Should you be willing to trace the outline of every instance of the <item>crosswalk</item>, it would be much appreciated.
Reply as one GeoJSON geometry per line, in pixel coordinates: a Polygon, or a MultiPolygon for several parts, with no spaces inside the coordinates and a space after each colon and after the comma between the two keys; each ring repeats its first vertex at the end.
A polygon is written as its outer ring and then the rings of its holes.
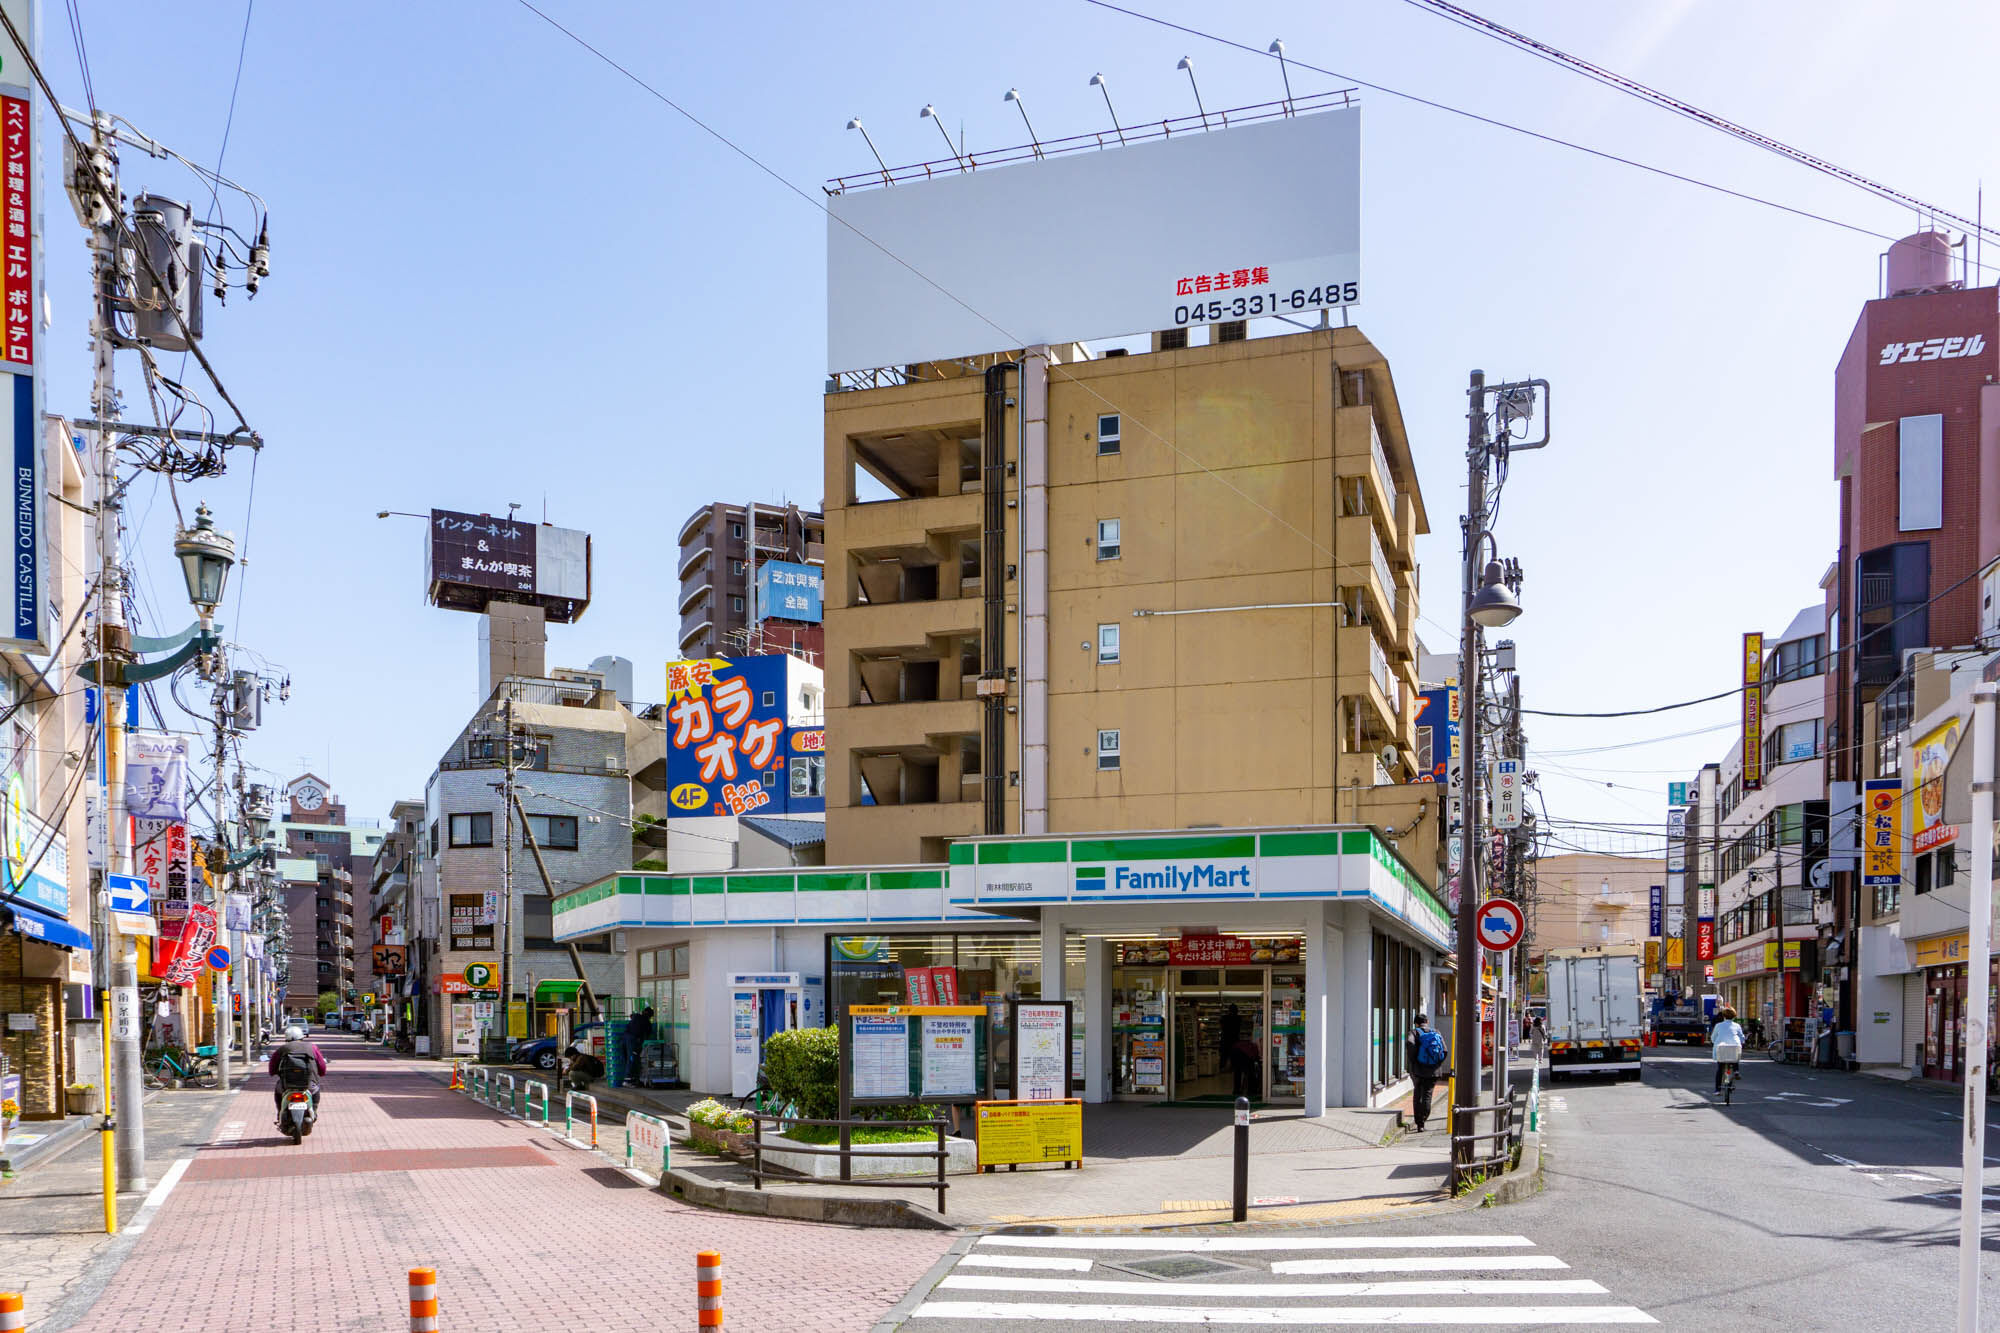
{"type": "Polygon", "coordinates": [[[1159,1327],[1198,1326],[1322,1327],[1388,1325],[1422,1327],[1650,1324],[1658,1321],[1635,1306],[1608,1303],[1609,1291],[1597,1281],[1573,1275],[1560,1257],[1538,1251],[1530,1239],[1516,1235],[1365,1236],[1191,1235],[982,1235],[910,1313],[911,1327],[933,1333],[1025,1322],[1101,1323],[1159,1327]]]}

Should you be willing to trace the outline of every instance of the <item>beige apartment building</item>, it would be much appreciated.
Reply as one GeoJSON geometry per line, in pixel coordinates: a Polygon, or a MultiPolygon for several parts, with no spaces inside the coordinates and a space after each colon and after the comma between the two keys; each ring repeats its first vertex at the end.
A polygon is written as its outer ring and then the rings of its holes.
{"type": "Polygon", "coordinates": [[[981,834],[1369,823],[1385,830],[1413,866],[1436,867],[1437,787],[1414,782],[1418,582],[1413,541],[1429,528],[1389,365],[1358,328],[1326,328],[1253,340],[1223,324],[1206,345],[1187,346],[1184,331],[1155,335],[1152,351],[1092,356],[1078,344],[916,366],[877,387],[829,392],[825,400],[828,864],[943,862],[948,840],[981,834]]]}
{"type": "MultiPolygon", "coordinates": [[[[1541,969],[1534,963],[1551,949],[1607,944],[1648,945],[1652,887],[1666,885],[1666,858],[1589,853],[1573,853],[1541,857],[1535,863],[1535,887],[1530,903],[1530,962],[1533,993],[1541,994],[1541,969]]],[[[1691,902],[1687,928],[1691,945],[1693,915],[1691,902]]]]}

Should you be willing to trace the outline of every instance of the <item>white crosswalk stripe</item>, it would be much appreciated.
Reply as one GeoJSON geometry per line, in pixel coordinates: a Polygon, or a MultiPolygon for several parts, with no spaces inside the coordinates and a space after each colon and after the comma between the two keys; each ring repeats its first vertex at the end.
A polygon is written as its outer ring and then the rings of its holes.
{"type": "Polygon", "coordinates": [[[1516,1235],[1371,1236],[1359,1235],[1176,1236],[1150,1233],[1133,1235],[981,1236],[911,1312],[912,1327],[942,1333],[1034,1322],[1149,1326],[1272,1327],[1400,1326],[1423,1327],[1650,1324],[1658,1321],[1636,1306],[1604,1303],[1612,1293],[1592,1278],[1571,1275],[1562,1257],[1534,1251],[1531,1239],[1516,1235]]]}

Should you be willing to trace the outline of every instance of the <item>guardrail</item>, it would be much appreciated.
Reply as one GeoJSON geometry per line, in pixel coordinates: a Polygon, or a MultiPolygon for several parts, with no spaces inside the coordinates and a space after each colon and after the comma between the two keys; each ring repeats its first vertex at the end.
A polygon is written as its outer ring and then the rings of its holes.
{"type": "Polygon", "coordinates": [[[882,1188],[917,1188],[937,1190],[939,1215],[945,1212],[946,1169],[950,1151],[944,1146],[948,1121],[943,1117],[918,1121],[848,1120],[817,1120],[753,1112],[754,1131],[752,1172],[754,1188],[761,1191],[766,1175],[777,1176],[763,1167],[764,1125],[820,1126],[850,1131],[857,1128],[884,1129],[935,1129],[936,1147],[911,1145],[906,1149],[870,1146],[865,1158],[923,1158],[936,1159],[936,1183],[911,1176],[852,1179],[851,1172],[854,1153],[851,1144],[822,1148],[803,1144],[771,1145],[777,1151],[815,1156],[833,1156],[841,1158],[841,1179],[835,1180],[812,1179],[815,1185],[845,1185],[882,1188]]]}
{"type": "Polygon", "coordinates": [[[659,1118],[639,1111],[628,1111],[625,1118],[625,1148],[626,1170],[636,1172],[642,1170],[635,1163],[634,1121],[639,1122],[638,1146],[648,1149],[648,1158],[652,1148],[659,1150],[659,1173],[662,1181],[670,1168],[670,1145],[668,1125],[659,1118]]]}
{"type": "Polygon", "coordinates": [[[507,1104],[505,1110],[508,1115],[517,1115],[518,1093],[516,1078],[512,1073],[504,1071],[496,1071],[492,1077],[494,1092],[493,1106],[499,1110],[499,1083],[505,1081],[507,1092],[507,1104]]]}
{"type": "Polygon", "coordinates": [[[1450,1183],[1455,1191],[1477,1171],[1496,1176],[1510,1167],[1526,1126],[1525,1100],[1509,1096],[1506,1101],[1453,1108],[1460,1113],[1470,1112],[1475,1116],[1492,1115],[1498,1128],[1488,1133],[1452,1134],[1453,1158],[1450,1183]],[[1460,1146],[1468,1145],[1498,1141],[1499,1151],[1490,1156],[1460,1158],[1460,1146]]]}
{"type": "Polygon", "coordinates": [[[538,1081],[530,1080],[526,1083],[523,1104],[522,1118],[527,1119],[534,1108],[535,1100],[539,1091],[541,1101],[541,1113],[539,1124],[546,1129],[550,1118],[550,1091],[547,1085],[538,1081]]]}
{"type": "Polygon", "coordinates": [[[469,1081],[468,1090],[474,1100],[490,1105],[492,1092],[492,1070],[476,1064],[471,1067],[471,1077],[469,1081]]]}
{"type": "Polygon", "coordinates": [[[572,1090],[565,1090],[565,1127],[564,1138],[573,1144],[582,1145],[574,1136],[574,1102],[580,1099],[588,1104],[590,1131],[589,1148],[598,1149],[598,1103],[594,1095],[578,1093],[572,1090]]]}

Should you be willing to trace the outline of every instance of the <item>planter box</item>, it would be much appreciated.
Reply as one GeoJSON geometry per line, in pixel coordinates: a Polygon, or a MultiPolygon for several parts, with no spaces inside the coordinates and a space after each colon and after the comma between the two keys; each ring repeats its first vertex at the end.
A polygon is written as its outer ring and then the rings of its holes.
{"type": "Polygon", "coordinates": [[[690,1122],[690,1139],[694,1142],[705,1144],[722,1151],[748,1156],[752,1153],[753,1136],[718,1129],[696,1122],[690,1122]]]}
{"type": "Polygon", "coordinates": [[[65,1090],[65,1095],[68,1113],[72,1115],[85,1115],[97,1113],[98,1107],[98,1089],[93,1086],[82,1090],[65,1090]]]}
{"type": "MultiPolygon", "coordinates": [[[[852,1178],[904,1177],[936,1177],[936,1159],[877,1155],[923,1148],[935,1149],[934,1137],[921,1142],[889,1144],[855,1144],[852,1149],[852,1178]]],[[[841,1173],[839,1155],[787,1151],[772,1145],[785,1141],[780,1137],[766,1137],[763,1155],[764,1165],[781,1167],[812,1179],[838,1179],[841,1173]]],[[[977,1149],[974,1140],[947,1136],[944,1145],[949,1155],[946,1162],[946,1174],[969,1174],[977,1171],[977,1149]]]]}

